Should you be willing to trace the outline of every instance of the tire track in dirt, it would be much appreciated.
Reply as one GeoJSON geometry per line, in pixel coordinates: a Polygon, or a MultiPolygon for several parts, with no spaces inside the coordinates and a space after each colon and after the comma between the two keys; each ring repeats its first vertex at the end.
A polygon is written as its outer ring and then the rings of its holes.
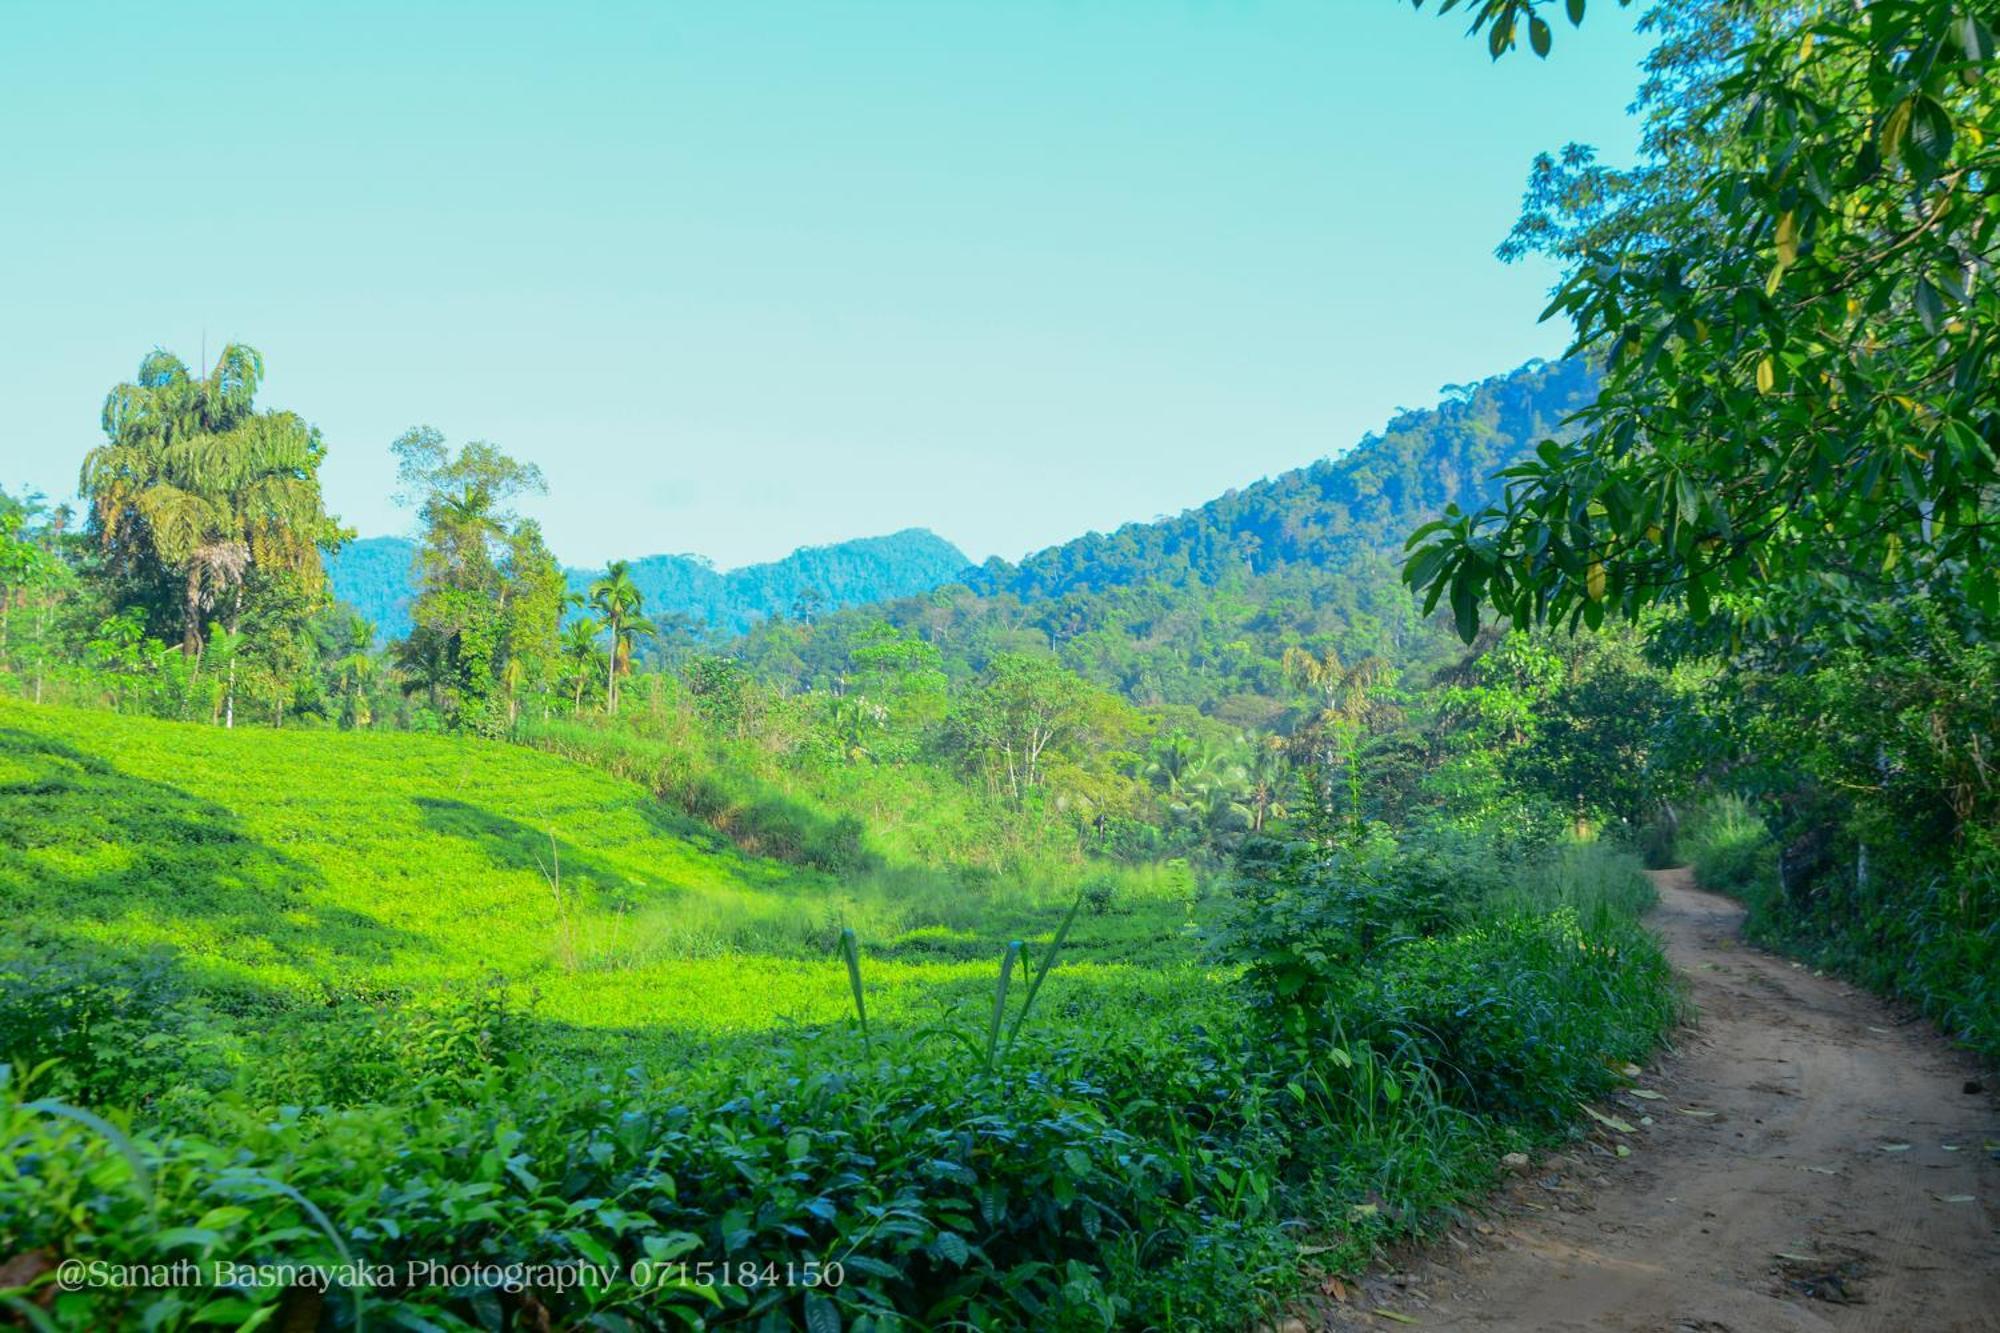
{"type": "Polygon", "coordinates": [[[2000,1115],[1984,1075],[1925,1024],[1897,1015],[1871,995],[1740,943],[1741,907],[1693,887],[1686,870],[1652,872],[1662,900],[1649,920],[1687,984],[1699,1017],[1659,1062],[1605,1108],[1634,1127],[1632,1135],[1607,1130],[1535,1165],[1461,1227],[1318,1311],[1320,1328],[1380,1330],[1404,1325],[1498,1333],[1609,1329],[1619,1333],[1935,1333],[2000,1329],[2000,1115]],[[1605,1142],[1626,1143],[1631,1155],[1620,1159],[1605,1142]]]}

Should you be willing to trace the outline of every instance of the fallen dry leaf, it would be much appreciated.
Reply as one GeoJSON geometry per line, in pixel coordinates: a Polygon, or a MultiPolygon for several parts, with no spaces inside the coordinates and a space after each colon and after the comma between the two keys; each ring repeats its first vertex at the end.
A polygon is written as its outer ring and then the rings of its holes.
{"type": "Polygon", "coordinates": [[[1586,1104],[1580,1104],[1585,1113],[1602,1125],[1622,1133],[1636,1133],[1635,1126],[1617,1117],[1608,1115],[1586,1104]]]}

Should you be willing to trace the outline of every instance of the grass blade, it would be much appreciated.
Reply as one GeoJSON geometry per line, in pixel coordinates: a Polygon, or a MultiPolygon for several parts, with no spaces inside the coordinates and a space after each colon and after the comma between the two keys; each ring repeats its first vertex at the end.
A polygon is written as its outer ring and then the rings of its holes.
{"type": "Polygon", "coordinates": [[[1084,894],[1080,892],[1056,931],[1046,952],[1039,962],[1025,995],[1023,1005],[1008,1033],[1006,1049],[1011,1050],[1043,983],[1052,967],[1084,902],[1084,894]]]}
{"type": "Polygon", "coordinates": [[[841,944],[846,963],[851,989],[864,1042],[864,1051],[872,1057],[872,1041],[865,1009],[858,950],[858,940],[852,928],[843,928],[841,935],[841,944]]]}
{"type": "Polygon", "coordinates": [[[1012,971],[1023,947],[1021,940],[1013,940],[1007,945],[998,980],[993,1014],[985,1049],[985,1068],[989,1073],[992,1069],[999,1040],[1012,971]]]}
{"type": "Polygon", "coordinates": [[[127,1136],[106,1120],[88,1111],[55,1100],[43,1099],[22,1104],[21,1109],[26,1112],[53,1116],[70,1120],[96,1133],[112,1146],[127,1162],[135,1185],[151,1208],[155,1203],[151,1178],[142,1153],[127,1136]]]}
{"type": "MultiPolygon", "coordinates": [[[[235,1183],[246,1184],[280,1194],[294,1202],[328,1239],[342,1261],[351,1266],[354,1260],[339,1230],[325,1213],[301,1192],[288,1184],[251,1171],[229,1171],[228,1176],[235,1183]]],[[[364,1300],[363,1283],[351,1287],[356,1333],[365,1333],[364,1300]]]]}

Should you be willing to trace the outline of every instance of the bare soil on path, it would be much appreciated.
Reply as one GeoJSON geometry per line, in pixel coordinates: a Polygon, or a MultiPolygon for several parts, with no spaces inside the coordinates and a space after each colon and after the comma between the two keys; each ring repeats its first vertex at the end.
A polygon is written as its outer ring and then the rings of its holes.
{"type": "Polygon", "coordinates": [[[1632,1131],[1597,1126],[1589,1140],[1532,1165],[1478,1215],[1356,1290],[1330,1286],[1319,1324],[1329,1329],[1612,1330],[1622,1333],[1780,1333],[2000,1330],[2000,1119],[1991,1079],[1930,1029],[1855,988],[1740,942],[1741,907],[1694,888],[1686,870],[1653,872],[1662,901],[1649,920],[1688,986],[1698,1017],[1659,1062],[1598,1109],[1632,1131]]]}

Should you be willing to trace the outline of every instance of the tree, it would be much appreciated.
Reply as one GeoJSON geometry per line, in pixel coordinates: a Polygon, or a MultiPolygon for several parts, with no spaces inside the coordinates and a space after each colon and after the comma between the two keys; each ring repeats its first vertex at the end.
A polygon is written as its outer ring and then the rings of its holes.
{"type": "Polygon", "coordinates": [[[1313,800],[1313,812],[1330,830],[1333,818],[1335,782],[1344,772],[1348,793],[1348,809],[1343,821],[1350,831],[1361,824],[1361,746],[1368,729],[1387,715],[1379,692],[1393,672],[1386,661],[1372,655],[1346,665],[1332,647],[1317,655],[1302,647],[1287,648],[1282,663],[1287,679],[1312,697],[1316,710],[1295,733],[1292,741],[1301,761],[1302,775],[1313,800]]]}
{"type": "Polygon", "coordinates": [[[160,349],[144,358],[135,382],[118,385],[107,397],[101,418],[107,442],[89,453],[81,471],[79,491],[90,503],[90,528],[101,549],[105,571],[161,630],[177,630],[184,656],[198,656],[211,610],[232,634],[242,625],[253,589],[298,593],[308,604],[321,597],[324,581],[321,550],[336,547],[346,536],[324,509],[317,473],[326,451],[317,431],[291,412],[256,409],[254,398],[265,372],[262,357],[246,345],[230,344],[207,377],[195,379],[179,359],[160,349]]]}
{"type": "Polygon", "coordinates": [[[634,643],[639,637],[651,637],[657,633],[657,627],[643,615],[644,595],[631,578],[629,561],[612,561],[604,575],[590,585],[590,603],[597,612],[600,626],[609,636],[606,705],[607,713],[616,715],[619,700],[618,677],[629,673],[634,643]]]}
{"type": "MultiPolygon", "coordinates": [[[[1550,311],[1574,321],[1577,347],[1605,364],[1604,386],[1572,442],[1549,441],[1516,469],[1500,504],[1419,528],[1404,576],[1434,605],[1448,599],[1462,635],[1476,632],[1482,602],[1519,627],[1545,620],[1597,626],[1609,612],[1635,618],[1655,604],[1681,605],[1714,645],[1867,640],[1882,605],[1928,597],[1972,636],[2000,625],[2000,420],[1987,382],[2000,328],[2000,291],[1990,278],[2000,208],[2000,89],[1991,77],[1993,39],[1987,16],[1952,0],[1879,0],[1859,12],[1835,5],[1757,6],[1723,76],[1691,80],[1684,119],[1728,130],[1661,141],[1651,185],[1584,230],[1550,311]]],[[[1480,0],[1472,7],[1497,56],[1525,25],[1538,52],[1549,42],[1532,0],[1480,0]]]]}
{"type": "Polygon", "coordinates": [[[958,719],[961,746],[971,756],[1003,776],[1009,796],[1018,803],[1044,783],[1049,761],[1077,742],[1088,717],[1088,686],[1052,658],[1013,653],[998,655],[989,666],[985,681],[966,703],[958,719]]]}
{"type": "Polygon", "coordinates": [[[416,507],[422,536],[418,563],[422,589],[412,608],[412,632],[393,648],[407,691],[427,691],[432,705],[454,726],[496,735],[512,725],[518,711],[519,693],[541,681],[555,658],[557,628],[565,605],[562,578],[536,524],[513,511],[512,501],[547,489],[538,467],[512,458],[485,441],[468,442],[454,453],[434,427],[415,427],[390,446],[399,461],[400,503],[416,507]]]}
{"type": "Polygon", "coordinates": [[[57,643],[53,631],[56,612],[75,588],[76,575],[60,550],[64,525],[69,515],[66,507],[50,512],[36,493],[17,499],[0,489],[0,663],[32,674],[32,697],[40,703],[48,668],[56,656],[57,643]]]}
{"type": "Polygon", "coordinates": [[[559,633],[563,616],[570,605],[570,595],[563,572],[546,543],[538,523],[530,519],[518,519],[503,537],[501,629],[505,652],[501,678],[510,726],[516,719],[523,694],[545,699],[557,669],[560,650],[559,633]]]}
{"type": "Polygon", "coordinates": [[[1281,796],[1288,767],[1285,745],[1281,737],[1261,737],[1253,744],[1251,761],[1247,767],[1248,801],[1251,834],[1261,834],[1272,814],[1283,815],[1281,796]]]}
{"type": "Polygon", "coordinates": [[[585,692],[591,683],[605,676],[605,655],[597,644],[597,626],[589,619],[577,619],[565,626],[561,632],[559,649],[562,665],[562,678],[572,692],[572,712],[581,714],[585,692]]]}
{"type": "Polygon", "coordinates": [[[363,617],[354,614],[346,627],[347,651],[338,658],[336,668],[339,691],[342,700],[341,723],[347,727],[365,728],[373,722],[370,692],[380,672],[380,661],[373,651],[375,627],[363,617]]]}

